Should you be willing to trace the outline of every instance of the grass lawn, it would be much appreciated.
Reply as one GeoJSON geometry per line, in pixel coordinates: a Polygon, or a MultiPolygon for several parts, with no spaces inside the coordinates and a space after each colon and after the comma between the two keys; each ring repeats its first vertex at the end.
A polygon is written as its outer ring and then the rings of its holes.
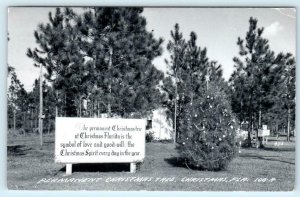
{"type": "Polygon", "coordinates": [[[7,184],[9,189],[52,190],[116,190],[120,191],[129,190],[190,191],[282,191],[293,190],[295,179],[295,143],[279,141],[276,139],[272,140],[266,145],[265,149],[243,149],[231,163],[226,171],[213,172],[205,171],[198,171],[190,169],[178,162],[178,156],[173,144],[167,143],[146,143],[146,156],[145,160],[136,173],[129,173],[129,164],[77,164],[73,166],[73,174],[70,176],[65,176],[65,166],[61,164],[54,164],[54,135],[46,135],[44,138],[44,145],[42,149],[39,146],[39,135],[28,135],[26,136],[9,136],[7,143],[7,184]],[[88,178],[94,182],[48,182],[56,178],[61,180],[64,179],[82,180],[88,178]],[[127,181],[123,180],[128,177],[127,181]]]}

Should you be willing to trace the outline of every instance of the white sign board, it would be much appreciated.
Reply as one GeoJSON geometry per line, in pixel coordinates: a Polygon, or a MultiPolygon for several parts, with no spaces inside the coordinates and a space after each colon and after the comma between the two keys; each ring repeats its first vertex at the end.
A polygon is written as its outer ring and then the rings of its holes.
{"type": "Polygon", "coordinates": [[[146,120],[140,119],[122,119],[80,118],[58,117],[56,118],[55,141],[55,162],[59,163],[129,163],[143,161],[145,154],[145,132],[146,120]]]}
{"type": "Polygon", "coordinates": [[[258,136],[261,137],[270,136],[270,130],[265,129],[267,130],[262,129],[258,129],[258,136]]]}
{"type": "Polygon", "coordinates": [[[262,125],[262,129],[265,130],[267,130],[267,125],[262,125]]]}

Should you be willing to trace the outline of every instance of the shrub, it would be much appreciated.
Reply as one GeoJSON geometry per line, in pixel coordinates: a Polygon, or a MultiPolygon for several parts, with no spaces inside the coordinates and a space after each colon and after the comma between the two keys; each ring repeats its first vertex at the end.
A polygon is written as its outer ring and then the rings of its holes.
{"type": "Polygon", "coordinates": [[[152,131],[148,131],[146,134],[146,142],[148,143],[153,141],[154,139],[154,132],[152,131]]]}

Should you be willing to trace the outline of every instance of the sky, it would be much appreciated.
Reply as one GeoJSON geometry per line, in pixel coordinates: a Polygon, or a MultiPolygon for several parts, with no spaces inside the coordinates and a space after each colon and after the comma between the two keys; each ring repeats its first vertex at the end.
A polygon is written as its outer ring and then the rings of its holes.
{"type": "MultiPolygon", "coordinates": [[[[163,47],[163,54],[152,62],[157,68],[165,72],[168,70],[164,60],[169,58],[169,54],[166,49],[166,46],[171,37],[170,33],[176,23],[178,23],[185,39],[188,40],[191,30],[197,34],[197,44],[202,48],[206,47],[209,59],[214,60],[222,65],[224,78],[228,80],[234,69],[233,57],[237,56],[239,48],[236,44],[238,37],[244,38],[249,27],[249,18],[252,17],[258,19],[258,27],[265,27],[263,36],[269,40],[270,48],[277,53],[282,52],[296,54],[296,10],[291,8],[145,8],[142,14],[147,19],[147,30],[152,31],[156,39],[160,37],[164,39],[163,47]]],[[[39,69],[33,66],[34,62],[26,56],[27,48],[33,48],[37,47],[33,34],[39,23],[48,23],[48,11],[54,11],[55,8],[47,7],[16,7],[8,9],[8,30],[10,39],[8,43],[8,64],[14,67],[18,77],[23,84],[26,90],[31,90],[34,80],[39,76],[39,69]]]]}

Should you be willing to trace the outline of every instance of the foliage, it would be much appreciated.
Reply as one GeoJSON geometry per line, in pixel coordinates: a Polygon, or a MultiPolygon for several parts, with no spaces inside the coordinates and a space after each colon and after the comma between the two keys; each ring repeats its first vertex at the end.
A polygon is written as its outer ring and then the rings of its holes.
{"type": "Polygon", "coordinates": [[[175,24],[175,31],[171,31],[172,41],[169,42],[168,49],[171,54],[171,61],[167,62],[171,69],[168,77],[164,82],[164,89],[168,98],[174,101],[167,103],[171,115],[174,116],[173,109],[176,103],[177,109],[176,119],[177,132],[176,141],[179,143],[177,148],[181,156],[185,161],[187,165],[197,169],[216,170],[220,170],[225,168],[234,155],[234,124],[230,106],[227,99],[226,90],[228,93],[228,87],[222,76],[222,71],[221,66],[214,61],[210,61],[207,55],[207,49],[198,47],[197,44],[197,36],[195,32],[191,32],[190,39],[186,42],[179,31],[179,25],[175,24]]]}
{"type": "Polygon", "coordinates": [[[290,119],[294,126],[294,117],[290,118],[287,112],[292,108],[294,108],[295,98],[294,96],[295,88],[287,88],[295,85],[295,74],[292,73],[295,66],[295,61],[291,54],[286,54],[280,53],[277,55],[271,50],[267,39],[263,38],[263,28],[258,28],[256,19],[250,17],[249,24],[249,29],[244,40],[240,38],[238,38],[237,44],[240,50],[239,52],[239,56],[234,58],[235,67],[236,69],[233,73],[229,81],[231,92],[230,90],[232,110],[237,114],[237,116],[240,122],[246,121],[249,122],[248,133],[248,144],[251,145],[250,134],[255,129],[257,133],[262,124],[266,124],[273,130],[278,131],[279,128],[286,128],[290,119]],[[284,119],[281,117],[287,117],[284,119]]]}
{"type": "Polygon", "coordinates": [[[197,169],[208,170],[221,170],[225,169],[234,156],[235,152],[234,138],[236,129],[229,102],[227,101],[225,93],[218,86],[210,85],[208,90],[202,93],[202,95],[194,99],[193,103],[187,104],[185,107],[184,117],[179,120],[186,124],[181,124],[181,130],[183,130],[180,142],[177,148],[184,159],[187,165],[197,169]]]}
{"type": "Polygon", "coordinates": [[[98,116],[102,113],[113,114],[125,117],[135,115],[144,116],[156,107],[162,95],[157,87],[159,83],[163,78],[163,73],[155,68],[151,63],[153,59],[161,54],[161,47],[162,39],[155,39],[152,34],[146,30],[146,19],[140,15],[144,9],[138,8],[106,8],[92,7],[85,10],[83,14],[76,15],[71,8],[65,8],[64,12],[57,8],[55,14],[49,13],[49,22],[46,24],[41,24],[35,33],[35,37],[39,47],[38,49],[28,49],[27,55],[37,63],[42,65],[47,69],[46,77],[52,84],[60,99],[65,101],[65,105],[62,106],[66,116],[98,116]],[[86,99],[88,109],[83,109],[82,101],[86,99]]]}
{"type": "Polygon", "coordinates": [[[8,112],[7,110],[8,118],[8,128],[14,128],[14,130],[23,126],[26,124],[26,120],[24,118],[25,113],[27,113],[28,106],[27,97],[28,96],[26,91],[24,88],[24,86],[18,78],[14,68],[10,65],[8,68],[8,77],[10,80],[9,82],[10,84],[8,88],[8,92],[7,96],[8,100],[8,112]]]}
{"type": "Polygon", "coordinates": [[[146,134],[146,142],[148,143],[153,141],[154,139],[154,132],[152,131],[148,131],[146,134]]]}

